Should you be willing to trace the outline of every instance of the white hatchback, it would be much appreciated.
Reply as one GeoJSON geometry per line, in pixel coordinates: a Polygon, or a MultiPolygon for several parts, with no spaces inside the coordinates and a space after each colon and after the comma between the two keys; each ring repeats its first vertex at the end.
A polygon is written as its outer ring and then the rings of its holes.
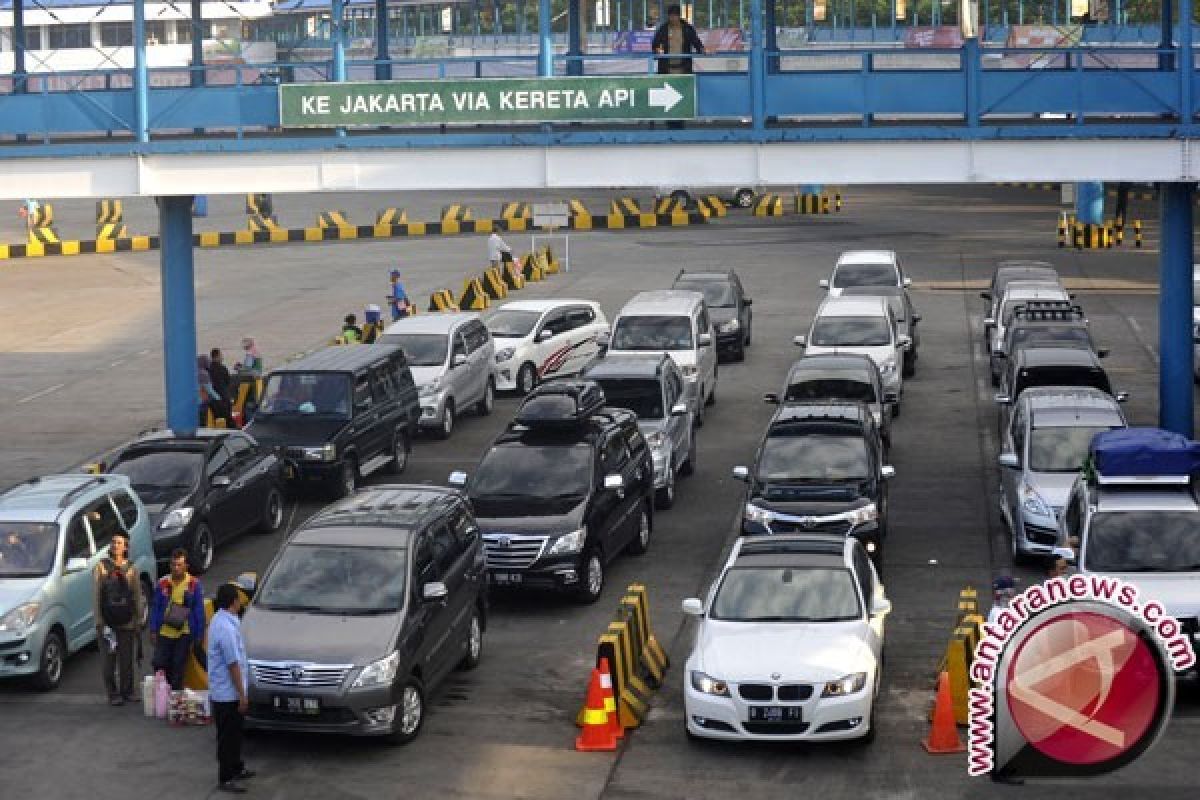
{"type": "Polygon", "coordinates": [[[569,299],[546,299],[509,302],[499,306],[483,318],[495,342],[496,386],[503,391],[515,390],[524,396],[543,380],[578,374],[599,352],[598,337],[608,331],[608,322],[598,304],[592,301],[569,299]]]}
{"type": "Polygon", "coordinates": [[[695,598],[683,600],[683,611],[700,619],[684,676],[685,727],[689,736],[729,740],[789,740],[824,741],[873,738],[876,727],[874,713],[880,685],[885,618],[892,608],[867,554],[853,537],[792,534],[739,539],[705,602],[695,598]]]}

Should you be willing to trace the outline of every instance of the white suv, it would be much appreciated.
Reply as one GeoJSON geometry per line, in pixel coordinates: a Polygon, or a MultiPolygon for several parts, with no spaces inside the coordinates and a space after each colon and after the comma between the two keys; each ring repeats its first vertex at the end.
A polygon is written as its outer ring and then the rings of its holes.
{"type": "Polygon", "coordinates": [[[890,250],[856,250],[843,252],[838,258],[831,278],[820,280],[820,286],[828,291],[831,297],[839,296],[844,288],[866,286],[894,286],[903,288],[911,285],[911,280],[904,276],[897,254],[890,250]]]}
{"type": "Polygon", "coordinates": [[[504,391],[517,390],[522,396],[532,390],[540,381],[577,374],[594,358],[599,349],[598,337],[608,331],[608,322],[598,304],[591,301],[569,299],[522,300],[506,303],[487,314],[483,320],[497,344],[495,355],[497,389],[504,391]]]}
{"type": "Polygon", "coordinates": [[[808,336],[796,336],[793,341],[810,355],[829,353],[857,353],[869,356],[878,367],[885,392],[894,393],[897,399],[893,409],[893,416],[898,415],[903,388],[902,366],[905,352],[913,345],[910,337],[898,332],[897,323],[886,298],[874,296],[830,296],[825,299],[819,307],[808,336]]]}

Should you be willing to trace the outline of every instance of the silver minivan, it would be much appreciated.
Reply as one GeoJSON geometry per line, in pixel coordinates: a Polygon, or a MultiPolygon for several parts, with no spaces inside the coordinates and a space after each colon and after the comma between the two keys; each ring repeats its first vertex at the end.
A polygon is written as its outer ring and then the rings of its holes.
{"type": "Polygon", "coordinates": [[[449,312],[413,316],[395,322],[384,331],[379,343],[400,345],[404,350],[414,381],[418,386],[421,411],[419,426],[444,439],[451,435],[457,415],[473,408],[481,415],[491,414],[496,392],[494,348],[492,336],[476,312],[449,312]]]}
{"type": "Polygon", "coordinates": [[[31,676],[35,687],[45,691],[58,687],[66,658],[96,640],[93,570],[108,553],[109,544],[116,532],[126,532],[130,541],[129,557],[142,573],[144,596],[149,597],[156,574],[155,558],[147,512],[124,475],[65,474],[35,478],[0,494],[0,677],[31,676]]]}

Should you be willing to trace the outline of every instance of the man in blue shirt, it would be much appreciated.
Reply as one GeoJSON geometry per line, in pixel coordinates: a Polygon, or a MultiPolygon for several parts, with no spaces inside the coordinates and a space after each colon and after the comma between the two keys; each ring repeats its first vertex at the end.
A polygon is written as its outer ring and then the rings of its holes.
{"type": "Polygon", "coordinates": [[[226,583],[219,586],[215,600],[216,611],[209,626],[207,656],[210,703],[212,707],[216,730],[219,771],[218,790],[230,793],[245,793],[247,789],[239,782],[253,777],[254,773],[246,768],[241,756],[243,718],[248,710],[248,664],[238,616],[242,605],[241,594],[235,585],[226,583]]]}

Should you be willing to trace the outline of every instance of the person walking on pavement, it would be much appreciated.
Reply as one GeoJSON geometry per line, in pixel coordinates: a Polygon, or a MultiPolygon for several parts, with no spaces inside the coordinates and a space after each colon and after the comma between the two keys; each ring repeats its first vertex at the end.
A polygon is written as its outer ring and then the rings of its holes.
{"type": "Polygon", "coordinates": [[[117,707],[135,699],[134,660],[141,661],[140,628],[144,615],[145,601],[141,587],[140,571],[128,558],[128,539],[125,531],[117,531],[113,535],[109,548],[109,555],[97,564],[94,571],[93,607],[98,641],[102,654],[102,675],[110,704],[117,707]]]}
{"type": "Polygon", "coordinates": [[[511,249],[500,235],[500,226],[494,225],[491,233],[488,239],[488,256],[491,268],[496,268],[500,267],[506,256],[511,256],[511,249]]]}
{"type": "Polygon", "coordinates": [[[362,342],[363,334],[362,330],[357,324],[357,319],[355,314],[349,314],[345,316],[340,336],[341,343],[346,344],[357,344],[362,342]]]}
{"type": "Polygon", "coordinates": [[[1003,575],[993,579],[993,592],[994,600],[993,605],[988,614],[987,619],[988,624],[994,624],[1002,612],[1009,607],[1012,599],[1016,592],[1016,582],[1011,576],[1003,575]]]}
{"type": "MultiPolygon", "coordinates": [[[[682,56],[690,54],[705,54],[704,46],[696,30],[692,24],[682,19],[680,6],[672,3],[667,10],[667,21],[657,29],[652,42],[652,49],[655,54],[661,55],[682,56]]],[[[679,58],[661,58],[657,60],[658,74],[692,74],[694,64],[689,56],[679,58]]]]}
{"type": "Polygon", "coordinates": [[[393,322],[411,316],[412,308],[404,288],[400,281],[401,274],[399,270],[392,270],[390,274],[390,292],[388,296],[388,302],[393,322]]]}
{"type": "Polygon", "coordinates": [[[370,304],[366,306],[364,313],[364,324],[362,328],[362,342],[365,344],[375,344],[383,331],[380,306],[374,304],[370,304]]]}
{"type": "Polygon", "coordinates": [[[219,397],[212,404],[214,416],[225,420],[227,428],[233,429],[237,427],[232,415],[233,398],[232,393],[232,377],[228,369],[223,362],[223,354],[219,348],[213,348],[210,353],[209,371],[212,387],[219,397]]]}
{"type": "Polygon", "coordinates": [[[150,616],[150,638],[154,647],[152,663],[154,670],[163,670],[172,689],[179,690],[183,688],[183,677],[188,655],[194,642],[202,642],[206,623],[203,590],[199,580],[188,572],[188,558],[185,550],[178,548],[171,555],[169,575],[160,579],[157,584],[150,616]]]}
{"type": "Polygon", "coordinates": [[[248,710],[248,665],[244,642],[240,629],[241,595],[236,585],[226,583],[218,587],[214,603],[216,610],[211,623],[206,651],[209,683],[209,697],[215,723],[218,770],[218,791],[241,794],[247,791],[242,782],[254,777],[255,773],[245,767],[242,757],[243,719],[248,710]]]}

